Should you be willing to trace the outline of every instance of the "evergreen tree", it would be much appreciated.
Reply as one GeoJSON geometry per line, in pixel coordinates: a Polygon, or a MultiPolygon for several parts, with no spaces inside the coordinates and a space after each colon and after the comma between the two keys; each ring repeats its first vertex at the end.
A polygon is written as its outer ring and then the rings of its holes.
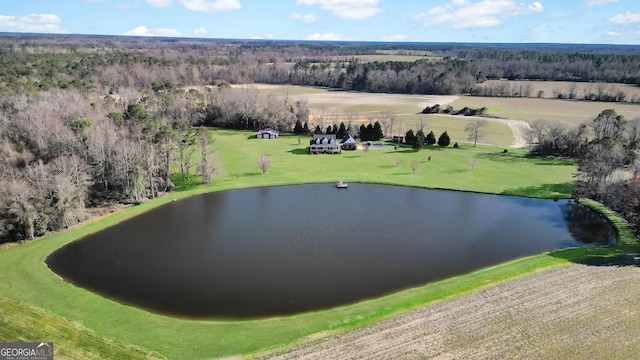
{"type": "Polygon", "coordinates": [[[380,123],[377,120],[373,125],[371,137],[372,135],[372,140],[379,140],[385,137],[381,127],[380,123]]]}
{"type": "Polygon", "coordinates": [[[366,126],[363,124],[361,124],[359,131],[360,136],[360,140],[363,141],[367,141],[367,133],[366,126]]]}
{"type": "Polygon", "coordinates": [[[442,133],[438,140],[438,145],[442,147],[446,147],[449,146],[450,142],[451,141],[449,136],[446,131],[442,133]]]}
{"type": "Polygon", "coordinates": [[[412,145],[413,148],[417,150],[420,150],[423,146],[425,143],[425,137],[424,133],[422,129],[421,129],[417,131],[414,142],[412,145]]]}
{"type": "Polygon", "coordinates": [[[341,122],[339,127],[337,131],[337,138],[341,139],[345,137],[347,134],[347,130],[345,126],[344,122],[341,122]]]}
{"type": "Polygon", "coordinates": [[[304,134],[305,132],[305,131],[303,127],[302,122],[298,119],[296,122],[295,126],[294,127],[294,131],[293,129],[294,134],[304,134]]]}
{"type": "Polygon", "coordinates": [[[332,134],[333,132],[332,133],[332,128],[330,125],[326,128],[326,132],[324,133],[328,134],[332,134]]]}
{"type": "Polygon", "coordinates": [[[413,145],[415,142],[416,137],[413,131],[411,129],[406,132],[404,141],[407,144],[413,145]]]}
{"type": "Polygon", "coordinates": [[[374,140],[374,129],[372,124],[371,123],[366,126],[366,132],[367,140],[369,141],[374,140]]]}
{"type": "Polygon", "coordinates": [[[437,141],[434,133],[432,132],[434,131],[430,131],[426,136],[425,140],[425,144],[428,145],[432,145],[436,144],[437,141]]]}
{"type": "Polygon", "coordinates": [[[319,125],[317,125],[314,131],[314,134],[322,134],[322,130],[319,125]]]}
{"type": "Polygon", "coordinates": [[[334,123],[331,133],[333,134],[337,134],[338,132],[338,128],[334,123]]]}
{"type": "Polygon", "coordinates": [[[309,134],[310,132],[308,125],[308,124],[306,121],[303,126],[303,134],[309,134]]]}

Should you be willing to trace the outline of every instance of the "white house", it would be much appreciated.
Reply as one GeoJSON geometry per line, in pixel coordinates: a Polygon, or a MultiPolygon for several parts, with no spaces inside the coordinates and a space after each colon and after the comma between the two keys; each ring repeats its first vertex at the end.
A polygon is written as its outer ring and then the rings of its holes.
{"type": "Polygon", "coordinates": [[[256,134],[256,138],[261,139],[274,139],[278,138],[279,134],[279,132],[273,129],[268,128],[258,131],[256,134]]]}
{"type": "Polygon", "coordinates": [[[341,145],[337,142],[335,134],[314,134],[313,138],[310,142],[309,151],[311,154],[332,153],[341,153],[341,145]]]}

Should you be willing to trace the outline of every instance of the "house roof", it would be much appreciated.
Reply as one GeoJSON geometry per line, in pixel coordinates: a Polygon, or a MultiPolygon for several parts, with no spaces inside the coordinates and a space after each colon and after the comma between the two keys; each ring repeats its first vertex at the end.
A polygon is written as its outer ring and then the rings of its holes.
{"type": "Polygon", "coordinates": [[[319,138],[336,139],[336,135],[334,134],[313,134],[313,139],[319,138]]]}
{"type": "Polygon", "coordinates": [[[256,133],[259,134],[268,133],[278,135],[279,133],[278,131],[270,128],[266,128],[259,131],[256,133]]]}
{"type": "Polygon", "coordinates": [[[354,138],[350,135],[346,135],[341,141],[340,143],[343,144],[356,144],[356,142],[354,138]]]}

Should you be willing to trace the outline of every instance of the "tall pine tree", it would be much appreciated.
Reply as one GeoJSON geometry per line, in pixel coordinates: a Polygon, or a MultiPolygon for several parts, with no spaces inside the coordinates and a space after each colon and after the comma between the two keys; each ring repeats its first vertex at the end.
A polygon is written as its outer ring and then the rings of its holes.
{"type": "Polygon", "coordinates": [[[434,133],[432,132],[434,131],[430,131],[426,136],[425,140],[425,144],[428,145],[432,145],[436,144],[437,141],[434,133]]]}
{"type": "Polygon", "coordinates": [[[423,146],[425,143],[425,137],[424,133],[422,129],[421,129],[417,131],[414,142],[412,145],[413,148],[417,150],[420,150],[423,146]]]}
{"type": "Polygon", "coordinates": [[[374,124],[372,129],[371,140],[379,140],[385,137],[381,127],[380,123],[377,120],[374,124]]]}

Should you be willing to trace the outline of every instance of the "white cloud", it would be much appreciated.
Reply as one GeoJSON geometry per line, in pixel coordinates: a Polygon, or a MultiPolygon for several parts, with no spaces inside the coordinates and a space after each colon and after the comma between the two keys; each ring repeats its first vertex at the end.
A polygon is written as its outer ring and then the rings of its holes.
{"type": "Polygon", "coordinates": [[[8,16],[0,15],[0,31],[11,32],[26,32],[49,33],[67,33],[61,26],[62,21],[57,15],[51,14],[31,14],[24,16],[8,16]]]}
{"type": "Polygon", "coordinates": [[[620,0],[591,0],[586,6],[593,7],[609,4],[616,3],[620,0]]]}
{"type": "Polygon", "coordinates": [[[321,33],[316,33],[309,35],[304,39],[306,40],[324,40],[337,41],[344,40],[342,36],[342,35],[336,33],[330,32],[329,33],[319,34],[321,33]]]}
{"type": "Polygon", "coordinates": [[[314,14],[305,14],[292,13],[289,17],[300,22],[309,24],[312,23],[316,22],[319,18],[314,14]]]}
{"type": "Polygon", "coordinates": [[[640,30],[622,30],[618,31],[612,31],[608,33],[607,32],[607,37],[611,39],[626,40],[639,40],[640,38],[640,30]]]}
{"type": "Polygon", "coordinates": [[[136,9],[140,7],[140,3],[138,2],[130,4],[116,4],[116,6],[119,10],[124,11],[130,11],[136,9]]]}
{"type": "Polygon", "coordinates": [[[182,35],[178,30],[169,28],[164,28],[150,29],[145,26],[139,26],[132,30],[126,32],[122,35],[131,36],[150,36],[173,37],[178,37],[182,35]]]}
{"type": "Polygon", "coordinates": [[[296,4],[313,6],[318,5],[322,9],[331,12],[334,16],[345,19],[354,20],[363,20],[374,16],[382,12],[382,9],[378,6],[381,0],[296,0],[296,4]]]}
{"type": "Polygon", "coordinates": [[[208,35],[208,31],[203,27],[200,27],[194,30],[194,35],[199,36],[206,36],[208,35]]]}
{"type": "Polygon", "coordinates": [[[407,35],[401,34],[394,34],[396,35],[385,36],[381,39],[384,41],[403,41],[407,39],[407,35]]]}
{"type": "Polygon", "coordinates": [[[258,36],[260,35],[251,36],[250,39],[256,40],[267,39],[271,39],[273,38],[273,34],[268,34],[265,36],[258,36]]]}
{"type": "Polygon", "coordinates": [[[240,0],[216,0],[212,1],[208,0],[180,0],[180,3],[188,9],[193,11],[208,12],[224,12],[237,10],[241,8],[240,0]]]}
{"type": "Polygon", "coordinates": [[[608,22],[621,25],[626,24],[631,24],[640,23],[640,11],[635,11],[637,12],[627,12],[623,14],[618,14],[612,17],[607,20],[608,22]]]}
{"type": "Polygon", "coordinates": [[[426,12],[421,13],[413,17],[414,21],[422,22],[425,27],[440,25],[448,25],[457,29],[461,29],[498,26],[515,18],[530,14],[544,12],[544,6],[539,2],[533,2],[529,4],[522,3],[518,3],[512,0],[485,0],[474,2],[467,0],[452,0],[451,3],[435,7],[426,12]]]}
{"type": "Polygon", "coordinates": [[[147,4],[148,4],[154,7],[166,7],[171,5],[172,4],[172,0],[145,0],[147,4]]]}

